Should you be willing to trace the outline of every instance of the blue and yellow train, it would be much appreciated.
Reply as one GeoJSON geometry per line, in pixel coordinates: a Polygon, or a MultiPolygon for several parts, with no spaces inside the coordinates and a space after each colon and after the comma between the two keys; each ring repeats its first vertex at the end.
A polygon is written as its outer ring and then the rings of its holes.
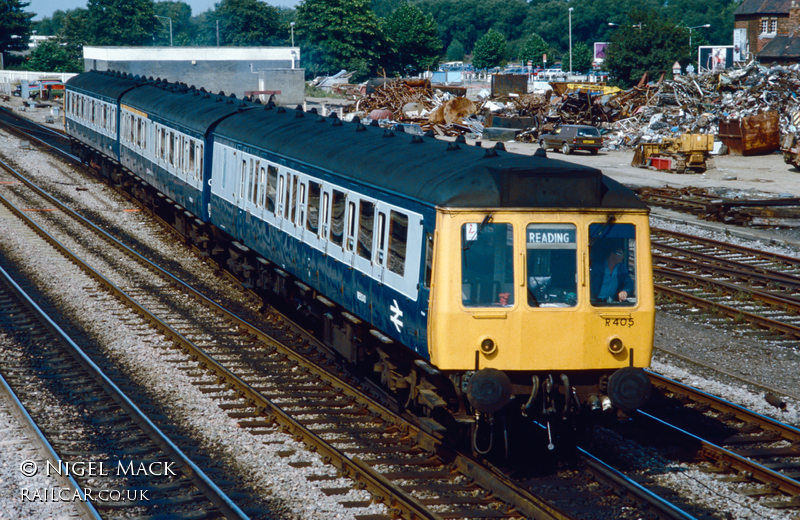
{"type": "Polygon", "coordinates": [[[470,431],[474,450],[485,454],[506,426],[532,420],[549,426],[596,411],[631,410],[642,406],[650,394],[649,380],[642,369],[651,363],[654,316],[648,209],[632,192],[596,169],[547,158],[542,150],[529,156],[452,141],[396,133],[378,127],[245,100],[150,78],[93,70],[70,79],[66,86],[66,127],[77,155],[152,208],[201,253],[212,257],[245,285],[270,300],[288,302],[311,320],[322,341],[349,361],[369,367],[401,404],[418,409],[422,428],[435,433],[470,431]]]}

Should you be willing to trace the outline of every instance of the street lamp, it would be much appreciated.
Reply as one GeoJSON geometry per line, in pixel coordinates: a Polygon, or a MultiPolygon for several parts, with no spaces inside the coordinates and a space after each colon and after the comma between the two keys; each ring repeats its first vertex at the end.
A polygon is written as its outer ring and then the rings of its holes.
{"type": "Polygon", "coordinates": [[[170,41],[170,46],[173,46],[172,29],[172,19],[169,17],[154,15],[157,18],[165,19],[169,21],[170,41]]]}
{"type": "Polygon", "coordinates": [[[692,27],[685,27],[688,29],[689,33],[689,42],[690,52],[692,47],[691,40],[691,32],[693,29],[702,28],[707,28],[711,27],[711,24],[703,24],[705,25],[701,25],[692,27]]]}
{"type": "Polygon", "coordinates": [[[291,46],[294,47],[294,39],[293,32],[295,24],[295,22],[290,22],[291,36],[291,46]]]}
{"type": "Polygon", "coordinates": [[[571,16],[573,9],[571,6],[568,10],[569,24],[569,66],[570,76],[572,73],[572,33],[571,20],[571,16]]]}

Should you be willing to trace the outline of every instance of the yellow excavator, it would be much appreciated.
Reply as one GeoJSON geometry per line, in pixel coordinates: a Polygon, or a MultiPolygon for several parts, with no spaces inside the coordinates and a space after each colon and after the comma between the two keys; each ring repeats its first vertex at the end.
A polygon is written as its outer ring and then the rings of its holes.
{"type": "Polygon", "coordinates": [[[631,165],[639,167],[651,167],[655,169],[669,171],[677,173],[702,173],[706,171],[708,153],[713,150],[714,136],[703,134],[683,134],[678,137],[663,137],[660,142],[642,143],[637,145],[631,165]]]}

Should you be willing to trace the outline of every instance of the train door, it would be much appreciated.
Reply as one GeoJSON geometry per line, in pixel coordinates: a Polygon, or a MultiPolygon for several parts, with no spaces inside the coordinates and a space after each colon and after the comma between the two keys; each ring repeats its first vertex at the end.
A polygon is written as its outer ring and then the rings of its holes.
{"type": "Polygon", "coordinates": [[[347,238],[348,222],[348,201],[347,192],[332,186],[330,190],[330,214],[329,218],[330,222],[328,233],[328,241],[326,247],[326,252],[333,258],[343,263],[350,265],[351,261],[349,252],[346,254],[345,242],[347,238]]]}
{"type": "Polygon", "coordinates": [[[292,219],[295,224],[295,235],[298,240],[305,241],[306,232],[305,232],[307,200],[307,189],[308,181],[306,177],[296,176],[297,182],[296,195],[297,199],[295,211],[292,219]]]}
{"type": "Polygon", "coordinates": [[[296,184],[296,180],[291,173],[281,168],[279,175],[279,218],[281,230],[288,234],[292,234],[294,225],[291,219],[291,208],[294,201],[292,185],[296,184]]]}
{"type": "Polygon", "coordinates": [[[322,249],[320,241],[322,209],[321,210],[322,196],[322,187],[321,183],[314,179],[308,179],[307,184],[305,209],[304,240],[307,244],[316,249],[322,249]]]}
{"type": "Polygon", "coordinates": [[[374,255],[373,246],[373,241],[375,226],[376,208],[375,201],[360,197],[354,201],[353,208],[354,213],[347,245],[351,247],[353,255],[353,267],[362,272],[372,276],[372,264],[374,255]]]}
{"type": "Polygon", "coordinates": [[[372,265],[372,277],[383,284],[386,266],[388,241],[388,223],[389,207],[379,201],[376,205],[375,219],[374,223],[372,265]]]}
{"type": "Polygon", "coordinates": [[[325,253],[329,253],[332,248],[332,245],[329,239],[331,220],[331,215],[332,187],[328,185],[323,185],[322,188],[320,204],[319,231],[320,243],[319,241],[320,249],[325,253]]]}

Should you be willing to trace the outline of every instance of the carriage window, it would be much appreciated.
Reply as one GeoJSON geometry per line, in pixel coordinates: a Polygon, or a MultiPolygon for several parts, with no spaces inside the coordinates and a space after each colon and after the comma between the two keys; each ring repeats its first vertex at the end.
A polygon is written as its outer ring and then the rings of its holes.
{"type": "Polygon", "coordinates": [[[343,239],[346,203],[346,197],[344,193],[333,189],[331,209],[331,218],[330,241],[339,246],[343,246],[343,239]]]}
{"type": "Polygon", "coordinates": [[[462,226],[461,254],[462,282],[462,302],[465,307],[509,307],[514,305],[514,280],[513,225],[506,223],[489,223],[490,215],[482,222],[467,223],[462,226]]]}
{"type": "Polygon", "coordinates": [[[203,145],[201,144],[198,148],[198,154],[199,160],[197,174],[197,178],[200,179],[202,178],[203,166],[203,145]]]}
{"type": "Polygon", "coordinates": [[[143,149],[147,149],[147,136],[149,128],[148,120],[144,119],[142,122],[142,147],[143,149]]]}
{"type": "Polygon", "coordinates": [[[174,155],[174,134],[170,130],[168,140],[168,158],[170,166],[175,164],[174,155]]]}
{"type": "Polygon", "coordinates": [[[135,141],[135,120],[134,116],[130,115],[128,117],[129,141],[132,146],[135,141]]]}
{"type": "Polygon", "coordinates": [[[141,147],[142,145],[142,122],[141,118],[136,117],[136,141],[137,147],[141,147]]]}
{"type": "Polygon", "coordinates": [[[401,276],[404,276],[404,269],[408,228],[408,216],[391,210],[390,217],[389,246],[387,266],[389,270],[401,276]]]}
{"type": "Polygon", "coordinates": [[[372,256],[373,228],[374,228],[374,203],[362,200],[360,203],[359,226],[358,243],[357,254],[367,260],[371,260],[372,256]]]}
{"type": "Polygon", "coordinates": [[[590,224],[590,290],[592,304],[596,306],[636,306],[635,281],[635,226],[631,224],[598,224],[590,224]]]}
{"type": "Polygon", "coordinates": [[[529,224],[526,229],[526,256],[527,296],[528,304],[533,307],[573,307],[577,305],[577,255],[576,226],[572,224],[554,224],[529,224]]]}
{"type": "Polygon", "coordinates": [[[189,156],[189,170],[191,171],[195,171],[195,148],[194,141],[190,139],[189,156]]]}
{"type": "Polygon", "coordinates": [[[322,231],[321,236],[324,241],[327,237],[327,229],[329,221],[329,193],[324,192],[322,197],[321,211],[322,213],[320,222],[322,225],[322,231]]]}
{"type": "Polygon", "coordinates": [[[424,288],[430,288],[432,276],[433,245],[433,233],[426,233],[425,238],[425,244],[426,248],[425,253],[425,269],[424,288]]]}
{"type": "MultiPolygon", "coordinates": [[[[291,222],[295,222],[296,215],[298,202],[297,198],[298,190],[298,186],[299,178],[295,175],[291,184],[291,198],[288,199],[288,203],[291,207],[291,222]]],[[[288,214],[286,218],[289,218],[288,214]]]]}
{"type": "Polygon", "coordinates": [[[348,206],[347,217],[347,234],[346,251],[354,251],[355,229],[355,224],[356,216],[355,218],[356,209],[355,202],[349,202],[347,206],[348,206]]]}
{"type": "Polygon", "coordinates": [[[260,191],[258,203],[258,207],[264,208],[265,196],[267,189],[266,183],[267,179],[266,172],[266,168],[261,165],[259,175],[260,173],[259,187],[260,185],[260,191]]]}
{"type": "Polygon", "coordinates": [[[376,230],[377,235],[376,254],[376,262],[380,265],[385,265],[384,250],[386,242],[386,213],[379,211],[378,214],[378,222],[376,230]]]}
{"type": "Polygon", "coordinates": [[[277,182],[277,178],[278,168],[272,165],[268,165],[268,180],[267,191],[268,209],[274,212],[276,205],[277,182]]]}
{"type": "Polygon", "coordinates": [[[242,160],[240,180],[240,188],[239,193],[240,197],[244,198],[246,183],[247,168],[247,164],[246,160],[242,160]]]}
{"type": "Polygon", "coordinates": [[[306,197],[306,185],[301,182],[299,185],[299,200],[297,204],[298,210],[298,216],[296,224],[302,228],[304,224],[305,219],[306,197]]]}
{"type": "Polygon", "coordinates": [[[306,228],[314,233],[318,233],[321,188],[321,184],[314,182],[309,182],[307,215],[306,228]]]}
{"type": "Polygon", "coordinates": [[[251,201],[255,203],[257,194],[256,189],[257,188],[256,183],[257,182],[256,175],[254,169],[254,160],[251,158],[249,161],[250,168],[249,169],[249,175],[247,185],[247,201],[251,201]]]}

